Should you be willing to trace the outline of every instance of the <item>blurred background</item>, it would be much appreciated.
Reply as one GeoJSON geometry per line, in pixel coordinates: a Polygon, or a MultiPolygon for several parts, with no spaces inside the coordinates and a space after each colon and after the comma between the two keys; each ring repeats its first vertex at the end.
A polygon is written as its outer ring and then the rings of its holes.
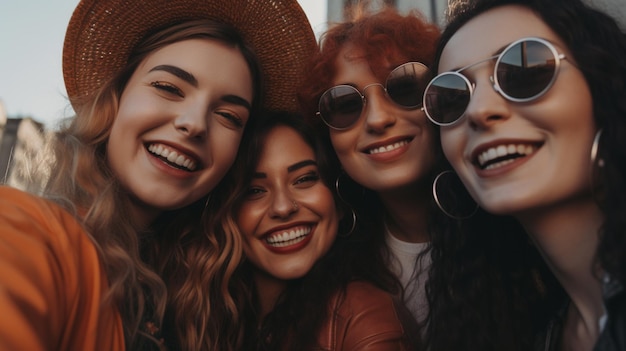
{"type": "MultiPolygon", "coordinates": [[[[65,29],[78,0],[2,0],[0,7],[0,184],[4,183],[25,189],[41,180],[32,178],[30,170],[33,165],[26,160],[44,157],[42,148],[45,135],[53,130],[62,118],[71,116],[73,112],[66,97],[62,74],[61,58],[65,29]]],[[[386,5],[394,6],[404,13],[413,10],[419,10],[432,22],[443,27],[448,1],[472,1],[468,0],[298,0],[306,13],[318,38],[333,22],[342,21],[348,7],[365,1],[373,9],[386,5]]],[[[626,30],[626,0],[588,0],[621,21],[622,29],[626,30]]]]}
{"type": "MultiPolygon", "coordinates": [[[[0,102],[5,113],[10,118],[30,118],[51,129],[60,118],[73,115],[67,99],[63,81],[61,63],[63,41],[67,24],[79,0],[4,0],[0,6],[0,102]]],[[[328,22],[342,20],[345,7],[358,2],[353,0],[298,0],[308,16],[315,33],[319,36],[327,27],[328,22]]],[[[414,8],[420,9],[431,18],[443,13],[447,0],[415,0],[377,1],[370,1],[375,8],[383,3],[394,5],[403,10],[414,8]]]]}

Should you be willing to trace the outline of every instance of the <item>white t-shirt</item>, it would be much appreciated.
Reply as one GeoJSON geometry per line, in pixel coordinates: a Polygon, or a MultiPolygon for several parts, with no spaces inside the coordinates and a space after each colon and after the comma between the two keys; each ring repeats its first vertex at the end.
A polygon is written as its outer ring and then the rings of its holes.
{"type": "Polygon", "coordinates": [[[416,264],[417,257],[428,248],[429,243],[413,243],[401,241],[395,237],[387,230],[386,233],[386,242],[390,251],[390,269],[397,275],[405,290],[405,303],[407,307],[418,322],[422,323],[425,319],[428,313],[428,304],[425,291],[425,285],[428,278],[428,271],[431,264],[431,258],[429,253],[421,257],[420,262],[416,264]]]}

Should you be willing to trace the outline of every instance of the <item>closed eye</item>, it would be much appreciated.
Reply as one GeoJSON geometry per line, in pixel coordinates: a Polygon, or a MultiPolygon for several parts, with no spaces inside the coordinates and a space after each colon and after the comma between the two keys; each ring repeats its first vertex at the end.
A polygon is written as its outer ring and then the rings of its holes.
{"type": "Polygon", "coordinates": [[[258,187],[249,187],[244,194],[244,198],[248,200],[252,200],[260,198],[266,191],[265,189],[258,187]]]}
{"type": "Polygon", "coordinates": [[[307,185],[311,185],[318,182],[320,178],[319,174],[315,171],[312,171],[302,176],[298,177],[294,183],[294,185],[301,185],[305,186],[307,185]]]}
{"type": "Polygon", "coordinates": [[[181,90],[173,84],[161,81],[155,81],[150,83],[153,87],[159,90],[167,93],[176,95],[180,97],[184,97],[182,90],[181,90]]]}
{"type": "Polygon", "coordinates": [[[228,123],[234,126],[239,128],[244,126],[244,121],[238,116],[234,114],[224,111],[219,111],[215,113],[221,116],[226,120],[228,121],[228,123]]]}

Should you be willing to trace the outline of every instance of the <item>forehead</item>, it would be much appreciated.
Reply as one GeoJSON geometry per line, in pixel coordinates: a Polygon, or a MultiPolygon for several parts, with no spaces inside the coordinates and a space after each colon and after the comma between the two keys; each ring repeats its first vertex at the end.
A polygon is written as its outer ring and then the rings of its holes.
{"type": "Polygon", "coordinates": [[[267,133],[263,147],[260,160],[260,165],[268,163],[286,164],[306,158],[315,160],[315,155],[313,150],[310,146],[297,131],[287,126],[280,125],[274,128],[267,133]]]}
{"type": "Polygon", "coordinates": [[[378,52],[374,53],[368,52],[363,48],[352,43],[347,43],[343,45],[334,61],[336,74],[333,80],[335,84],[344,83],[354,83],[354,77],[364,77],[372,75],[383,81],[389,72],[394,68],[407,61],[404,57],[397,52],[392,51],[378,52]]]}
{"type": "Polygon", "coordinates": [[[520,5],[506,5],[489,10],[475,17],[469,21],[456,32],[447,43],[442,53],[439,66],[439,72],[447,71],[473,63],[487,58],[517,39],[528,37],[538,37],[546,39],[562,48],[566,47],[562,41],[538,15],[528,8],[520,5]]]}

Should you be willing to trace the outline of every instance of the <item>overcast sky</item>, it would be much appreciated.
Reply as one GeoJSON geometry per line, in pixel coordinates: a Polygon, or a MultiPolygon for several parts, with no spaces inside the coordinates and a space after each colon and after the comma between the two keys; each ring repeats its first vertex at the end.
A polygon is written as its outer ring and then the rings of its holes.
{"type": "MultiPolygon", "coordinates": [[[[4,106],[9,118],[30,117],[51,127],[61,118],[71,114],[63,82],[61,61],[63,41],[66,27],[78,0],[4,0],[0,7],[0,101],[4,106]]],[[[325,29],[326,2],[318,0],[298,0],[307,14],[315,32],[318,34],[325,29]]]]}

